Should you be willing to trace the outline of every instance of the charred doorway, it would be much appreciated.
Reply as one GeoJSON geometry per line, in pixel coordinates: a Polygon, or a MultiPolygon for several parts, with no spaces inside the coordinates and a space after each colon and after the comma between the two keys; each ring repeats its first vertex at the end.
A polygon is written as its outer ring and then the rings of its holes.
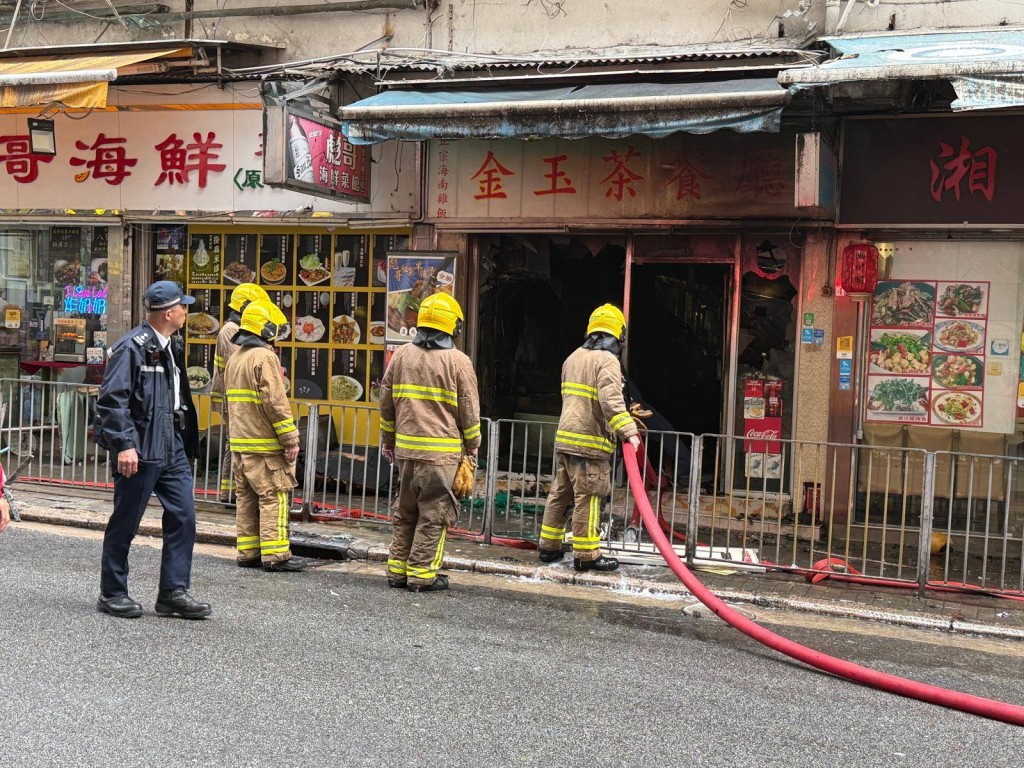
{"type": "Polygon", "coordinates": [[[632,270],[628,343],[627,348],[629,377],[642,395],[643,402],[658,411],[671,426],[671,430],[699,434],[720,432],[723,424],[723,391],[728,372],[726,322],[733,266],[724,264],[651,263],[634,266],[632,270]]]}
{"type": "Polygon", "coordinates": [[[625,237],[518,234],[479,236],[480,282],[477,364],[482,412],[486,417],[557,420],[561,405],[560,384],[561,365],[569,353],[583,342],[588,317],[596,306],[608,302],[621,306],[624,288],[625,237]]]}

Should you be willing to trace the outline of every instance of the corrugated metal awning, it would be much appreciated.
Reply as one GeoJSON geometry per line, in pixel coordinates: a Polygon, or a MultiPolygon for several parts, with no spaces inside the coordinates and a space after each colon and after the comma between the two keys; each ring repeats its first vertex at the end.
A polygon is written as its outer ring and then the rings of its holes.
{"type": "Polygon", "coordinates": [[[670,83],[629,83],[508,90],[390,90],[339,109],[345,135],[355,144],[369,144],[391,139],[420,141],[430,139],[489,139],[557,137],[573,139],[594,136],[617,138],[633,135],[661,137],[677,132],[706,133],[725,128],[740,132],[778,132],[782,108],[790,96],[772,77],[704,82],[670,83]]]}
{"type": "Polygon", "coordinates": [[[37,56],[0,59],[0,108],[41,106],[56,102],[70,108],[103,108],[106,104],[108,85],[128,68],[146,61],[167,57],[191,56],[191,47],[159,50],[137,51],[129,53],[82,54],[59,56],[37,56]]]}
{"type": "Polygon", "coordinates": [[[1024,105],[1024,32],[1013,30],[903,34],[823,38],[839,56],[817,66],[782,70],[777,79],[785,86],[810,87],[852,82],[923,79],[945,79],[951,82],[960,98],[951,105],[954,110],[986,109],[1024,105]]]}

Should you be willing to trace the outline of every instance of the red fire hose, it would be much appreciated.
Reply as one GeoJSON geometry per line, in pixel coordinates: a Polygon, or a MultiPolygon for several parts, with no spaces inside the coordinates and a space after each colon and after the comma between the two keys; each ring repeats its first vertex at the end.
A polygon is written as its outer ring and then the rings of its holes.
{"type": "Polygon", "coordinates": [[[729,607],[702,584],[684,564],[672,548],[671,543],[662,531],[658,517],[648,502],[635,451],[629,444],[623,444],[625,464],[633,494],[639,502],[642,516],[649,534],[668,565],[692,594],[724,621],[755,640],[777,651],[821,670],[866,686],[1019,726],[1024,726],[1024,707],[958,692],[880,672],[808,648],[778,635],[748,619],[729,607]]]}

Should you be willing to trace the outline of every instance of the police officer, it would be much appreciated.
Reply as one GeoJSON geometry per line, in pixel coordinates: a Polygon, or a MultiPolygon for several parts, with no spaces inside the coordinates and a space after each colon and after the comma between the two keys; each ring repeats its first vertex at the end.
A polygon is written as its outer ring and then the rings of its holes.
{"type": "Polygon", "coordinates": [[[145,291],[146,321],[123,336],[111,349],[96,407],[95,440],[117,457],[114,472],[114,509],[105,530],[101,567],[101,593],[97,606],[100,611],[128,619],[142,616],[142,606],[128,595],[128,552],[150,497],[155,493],[163,507],[163,546],[159,590],[155,607],[157,614],[194,619],[210,616],[211,606],[198,601],[188,593],[196,523],[192,489],[192,460],[196,454],[198,437],[197,420],[184,370],[183,342],[176,334],[186,322],[188,307],[196,299],[183,295],[177,283],[159,280],[145,291]]]}

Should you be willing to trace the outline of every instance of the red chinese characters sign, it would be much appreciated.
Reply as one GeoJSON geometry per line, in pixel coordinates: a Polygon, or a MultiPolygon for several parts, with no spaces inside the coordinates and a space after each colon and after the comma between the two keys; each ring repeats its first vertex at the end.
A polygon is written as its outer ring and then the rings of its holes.
{"type": "Polygon", "coordinates": [[[842,224],[967,224],[983,225],[1024,223],[1024,212],[1018,202],[1024,192],[1024,152],[1018,139],[1024,122],[1016,116],[988,116],[871,120],[854,120],[847,123],[843,152],[843,171],[839,215],[842,224]]]}
{"type": "Polygon", "coordinates": [[[434,220],[506,217],[517,219],[542,218],[681,218],[702,216],[793,215],[793,137],[720,134],[715,137],[677,136],[655,141],[640,136],[620,141],[597,139],[570,141],[554,139],[533,142],[464,140],[456,142],[436,141],[430,143],[427,217],[434,220]]]}

